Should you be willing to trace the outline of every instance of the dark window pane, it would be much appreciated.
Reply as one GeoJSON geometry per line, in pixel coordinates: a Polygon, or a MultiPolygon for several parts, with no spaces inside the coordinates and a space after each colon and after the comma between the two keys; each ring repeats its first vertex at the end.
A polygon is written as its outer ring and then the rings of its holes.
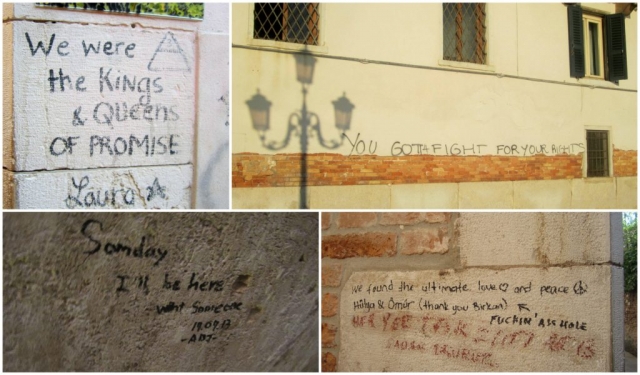
{"type": "Polygon", "coordinates": [[[587,131],[587,177],[609,177],[608,132],[606,131],[587,131]]]}
{"type": "Polygon", "coordinates": [[[318,45],[319,27],[319,22],[318,3],[256,3],[254,10],[254,38],[261,39],[282,41],[301,44],[318,45]]]}
{"type": "Polygon", "coordinates": [[[485,19],[485,4],[481,3],[443,3],[443,59],[448,60],[484,64],[486,60],[485,19]]]}

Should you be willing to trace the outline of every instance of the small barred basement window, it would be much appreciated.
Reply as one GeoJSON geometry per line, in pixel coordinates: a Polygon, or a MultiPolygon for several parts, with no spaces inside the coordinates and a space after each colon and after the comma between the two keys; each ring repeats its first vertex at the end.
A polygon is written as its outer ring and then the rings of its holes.
{"type": "Polygon", "coordinates": [[[587,177],[607,177],[610,175],[609,168],[609,154],[608,135],[608,131],[603,131],[587,130],[587,177]]]}

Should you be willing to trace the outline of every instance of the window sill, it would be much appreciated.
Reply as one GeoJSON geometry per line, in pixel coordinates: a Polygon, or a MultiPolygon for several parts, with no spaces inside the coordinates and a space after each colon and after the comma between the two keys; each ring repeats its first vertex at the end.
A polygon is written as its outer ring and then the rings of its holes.
{"type": "Polygon", "coordinates": [[[251,37],[247,39],[247,44],[251,46],[265,47],[284,50],[293,51],[306,51],[314,53],[324,54],[328,54],[328,48],[324,45],[317,46],[313,45],[308,45],[278,41],[269,40],[257,39],[251,37]]]}
{"type": "Polygon", "coordinates": [[[460,62],[440,59],[437,64],[440,66],[449,67],[459,69],[463,69],[480,71],[489,72],[495,72],[495,67],[490,65],[479,64],[464,62],[460,62]]]}
{"type": "Polygon", "coordinates": [[[602,78],[592,77],[586,77],[586,76],[581,78],[577,78],[576,81],[581,84],[591,86],[595,88],[596,87],[617,87],[620,85],[610,81],[608,81],[602,78]]]}

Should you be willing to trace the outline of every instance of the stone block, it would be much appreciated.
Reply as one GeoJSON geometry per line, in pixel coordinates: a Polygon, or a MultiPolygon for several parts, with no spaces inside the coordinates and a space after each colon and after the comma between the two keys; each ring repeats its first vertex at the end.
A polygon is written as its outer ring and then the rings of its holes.
{"type": "Polygon", "coordinates": [[[572,199],[571,208],[576,209],[613,209],[617,207],[616,186],[614,178],[585,178],[581,179],[572,179],[572,199]]]}
{"type": "Polygon", "coordinates": [[[611,257],[609,241],[610,233],[608,213],[502,213],[498,215],[491,213],[461,213],[459,224],[460,259],[463,265],[470,266],[558,265],[567,263],[590,264],[609,261],[611,257]]]}
{"type": "Polygon", "coordinates": [[[514,197],[514,204],[513,208],[520,209],[567,209],[571,207],[571,180],[567,179],[563,180],[550,180],[528,181],[513,181],[514,197]]]}
{"type": "Polygon", "coordinates": [[[309,193],[310,207],[314,209],[385,209],[390,208],[389,193],[389,187],[385,185],[352,185],[350,186],[312,186],[307,188],[309,193]]]}
{"type": "Polygon", "coordinates": [[[637,176],[632,177],[616,177],[616,200],[618,209],[637,209],[637,176]]]}
{"type": "Polygon", "coordinates": [[[15,187],[15,208],[28,209],[164,209],[179,208],[186,209],[191,207],[191,181],[193,173],[191,164],[177,166],[159,166],[140,168],[103,168],[78,171],[68,170],[61,171],[14,173],[15,187]]]}
{"type": "Polygon", "coordinates": [[[436,183],[434,184],[411,184],[391,185],[391,208],[396,209],[440,209],[444,208],[449,209],[458,209],[458,183],[436,183]]]}
{"type": "Polygon", "coordinates": [[[611,268],[607,265],[535,268],[441,270],[405,272],[397,271],[354,272],[344,286],[340,302],[340,342],[338,372],[422,372],[426,370],[443,372],[530,371],[556,372],[561,371],[611,371],[611,268]]]}
{"type": "Polygon", "coordinates": [[[464,209],[477,209],[488,208],[492,209],[513,208],[513,202],[514,198],[513,189],[513,182],[509,181],[501,182],[481,182],[459,183],[459,208],[464,209]]]}
{"type": "Polygon", "coordinates": [[[266,187],[262,188],[232,188],[232,205],[233,209],[271,209],[275,208],[284,209],[296,209],[300,208],[299,200],[299,188],[295,187],[283,187],[275,188],[266,187]]]}

